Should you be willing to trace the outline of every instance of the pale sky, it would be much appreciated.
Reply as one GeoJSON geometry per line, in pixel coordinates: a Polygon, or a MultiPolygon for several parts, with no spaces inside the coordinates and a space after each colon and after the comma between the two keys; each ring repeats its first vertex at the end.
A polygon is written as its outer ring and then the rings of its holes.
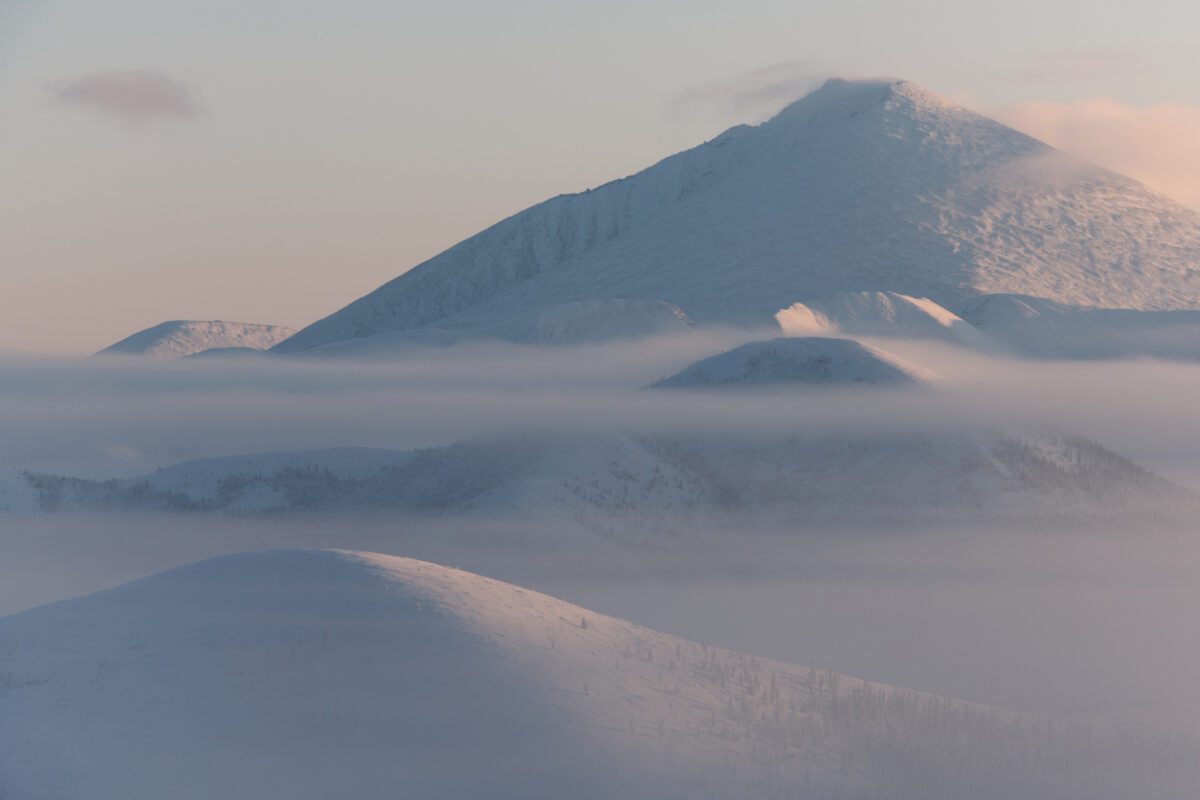
{"type": "Polygon", "coordinates": [[[1200,41],[1200,4],[1193,0],[945,2],[929,0],[848,0],[818,5],[776,0],[641,0],[520,0],[506,2],[144,0],[0,1],[0,350],[86,353],[167,319],[222,319],[304,326],[480,229],[539,201],[622,177],[740,122],[758,122],[829,75],[904,77],[1148,183],[1200,208],[1200,90],[1193,59],[1200,41]]]}

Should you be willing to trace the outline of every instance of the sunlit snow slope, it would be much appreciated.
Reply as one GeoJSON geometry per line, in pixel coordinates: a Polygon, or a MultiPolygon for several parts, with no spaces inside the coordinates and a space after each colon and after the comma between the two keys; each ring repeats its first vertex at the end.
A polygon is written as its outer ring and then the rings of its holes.
{"type": "Polygon", "coordinates": [[[679,639],[505,583],[411,559],[340,551],[275,551],[228,556],[194,564],[90,596],[45,606],[0,621],[0,796],[29,800],[247,798],[702,798],[847,797],[910,798],[1113,797],[1111,774],[1154,753],[1152,738],[1121,745],[1102,732],[858,681],[831,672],[750,657],[679,639]]]}
{"type": "Polygon", "coordinates": [[[1068,157],[1053,148],[910,83],[834,80],[759,126],[740,126],[630,177],[578,194],[557,197],[518,213],[411,270],[277,346],[287,352],[395,331],[432,328],[489,334],[518,320],[535,319],[542,309],[572,302],[638,298],[677,305],[695,323],[767,323],[781,307],[840,292],[893,291],[949,307],[984,293],[1020,293],[1071,304],[1165,310],[1200,307],[1200,216],[1130,179],[1068,157]]]}
{"type": "Polygon", "coordinates": [[[776,321],[784,332],[795,337],[835,331],[853,336],[876,336],[938,340],[984,350],[995,350],[996,343],[962,318],[928,299],[911,297],[894,292],[844,292],[792,305],[775,313],[776,321]]]}

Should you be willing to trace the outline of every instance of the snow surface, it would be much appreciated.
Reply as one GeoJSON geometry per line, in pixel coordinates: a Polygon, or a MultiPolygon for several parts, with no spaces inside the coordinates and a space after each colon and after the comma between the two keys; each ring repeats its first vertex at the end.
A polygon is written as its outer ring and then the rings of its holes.
{"type": "Polygon", "coordinates": [[[1001,343],[1019,355],[1041,358],[1080,359],[1104,359],[1149,357],[1188,361],[1200,361],[1200,310],[1153,311],[1124,308],[1100,309],[1075,307],[1027,296],[998,294],[973,298],[962,305],[960,310],[964,318],[994,341],[1001,343]]]}
{"type": "Polygon", "coordinates": [[[795,336],[825,332],[837,332],[853,336],[880,336],[884,337],[934,339],[984,350],[993,350],[997,345],[976,328],[955,314],[926,298],[916,298],[890,291],[886,292],[844,292],[792,305],[776,313],[775,319],[786,334],[795,336]]]}
{"type": "Polygon", "coordinates": [[[889,386],[901,386],[936,381],[937,377],[932,372],[880,349],[850,339],[799,336],[749,343],[705,359],[653,384],[651,388],[729,388],[795,384],[826,386],[854,384],[889,386]]]}
{"type": "Polygon", "coordinates": [[[19,514],[33,513],[40,510],[39,495],[23,474],[16,469],[0,467],[0,513],[19,514]]]}
{"type": "Polygon", "coordinates": [[[941,800],[953,797],[1004,798],[1120,797],[1108,782],[1146,743],[1114,740],[1104,732],[847,678],[837,673],[742,655],[663,634],[512,585],[413,559],[348,551],[290,550],[224,556],[179,568],[110,590],[0,619],[0,795],[27,800],[246,798],[709,798],[848,797],[941,800]],[[1058,787],[1069,764],[1077,771],[1078,795],[1058,787]]]}
{"type": "Polygon", "coordinates": [[[546,307],[538,312],[529,325],[518,324],[512,338],[522,341],[569,344],[651,336],[685,332],[691,329],[693,324],[681,309],[663,301],[631,299],[609,299],[580,301],[546,307]]]}
{"type": "Polygon", "coordinates": [[[696,323],[767,324],[785,303],[847,292],[890,290],[951,308],[979,293],[1018,293],[1084,306],[1166,310],[1200,308],[1200,215],[1130,179],[1085,163],[908,82],[832,81],[759,126],[739,126],[627,178],[582,193],[560,196],[520,212],[427,261],[278,345],[278,352],[294,352],[341,340],[430,327],[480,334],[549,307],[615,297],[654,298],[678,307],[696,323]]]}
{"type": "Polygon", "coordinates": [[[296,330],[282,326],[224,321],[198,321],[176,320],[162,323],[140,331],[98,352],[97,355],[124,354],[166,359],[186,356],[214,349],[239,349],[266,350],[293,335],[296,330]]]}

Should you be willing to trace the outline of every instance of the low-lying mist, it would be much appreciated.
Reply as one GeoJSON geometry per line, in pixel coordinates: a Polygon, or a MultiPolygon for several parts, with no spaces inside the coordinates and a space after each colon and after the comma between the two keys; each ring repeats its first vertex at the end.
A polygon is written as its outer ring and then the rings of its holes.
{"type": "Polygon", "coordinates": [[[1192,423],[1200,366],[1156,361],[1054,362],[1002,358],[923,341],[878,340],[873,343],[935,371],[945,380],[936,388],[741,392],[649,392],[645,386],[704,357],[753,338],[770,338],[774,333],[729,330],[610,344],[564,347],[535,347],[500,344],[412,349],[389,361],[273,357],[149,362],[121,358],[55,359],[5,357],[0,364],[0,466],[100,478],[129,476],[189,459],[253,452],[357,445],[401,449],[440,445],[471,436],[534,429],[588,430],[601,428],[672,432],[778,433],[1012,424],[1047,426],[1091,438],[1187,486],[1200,488],[1200,430],[1192,423]]]}
{"type": "MultiPolygon", "coordinates": [[[[832,668],[869,679],[1011,708],[1068,715],[1093,714],[1192,730],[1200,716],[1200,642],[1194,634],[1200,552],[1193,531],[1090,524],[1016,526],[974,522],[865,531],[768,528],[732,517],[710,520],[703,536],[666,536],[634,546],[553,517],[414,516],[391,514],[64,514],[0,517],[0,615],[86,593],[212,555],[265,548],[337,546],[428,559],[516,583],[677,635],[766,657],[832,668]]],[[[537,430],[779,435],[1002,425],[1044,426],[1087,436],[1190,488],[1200,487],[1200,429],[1193,423],[1200,365],[1156,362],[1030,362],[915,341],[872,342],[939,373],[942,384],[909,390],[650,391],[646,384],[750,337],[728,331],[623,344],[539,348],[502,345],[413,350],[389,362],[260,357],[151,363],[120,359],[43,359],[7,357],[0,364],[0,464],[7,468],[103,478],[130,476],[189,459],[261,451],[356,446],[400,449],[441,445],[467,437],[537,430]]]]}

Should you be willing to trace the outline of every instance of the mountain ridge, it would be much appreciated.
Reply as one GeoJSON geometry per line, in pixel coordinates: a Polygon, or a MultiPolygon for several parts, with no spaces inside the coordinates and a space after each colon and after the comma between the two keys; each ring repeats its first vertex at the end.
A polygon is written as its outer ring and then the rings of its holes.
{"type": "Polygon", "coordinates": [[[677,306],[698,324],[754,324],[799,301],[844,291],[894,291],[953,307],[978,294],[1017,292],[1080,305],[1161,309],[1200,307],[1200,216],[1132,180],[1061,154],[1049,146],[908,82],[851,82],[834,80],[757,126],[739,126],[632,175],[582,193],[557,196],[507,218],[394,279],[274,347],[276,352],[295,352],[335,341],[424,328],[485,332],[551,305],[618,298],[661,301],[677,306]]]}
{"type": "Polygon", "coordinates": [[[99,351],[94,355],[133,355],[155,358],[173,358],[189,356],[216,349],[239,349],[264,351],[294,334],[295,330],[285,326],[217,320],[170,320],[139,331],[99,351]]]}

